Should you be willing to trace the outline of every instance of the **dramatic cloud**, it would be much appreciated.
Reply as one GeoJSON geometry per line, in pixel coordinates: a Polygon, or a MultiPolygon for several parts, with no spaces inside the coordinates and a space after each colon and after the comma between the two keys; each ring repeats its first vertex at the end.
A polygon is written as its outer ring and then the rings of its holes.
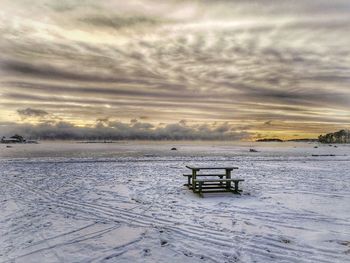
{"type": "Polygon", "coordinates": [[[139,16],[124,17],[114,16],[110,16],[97,15],[93,16],[90,16],[81,18],[80,21],[89,25],[100,27],[104,27],[116,29],[126,28],[140,25],[144,26],[157,24],[158,21],[155,19],[139,16]]]}
{"type": "Polygon", "coordinates": [[[178,127],[184,135],[183,127],[198,127],[216,122],[222,126],[220,131],[232,126],[242,132],[267,136],[294,137],[295,133],[302,137],[314,137],[322,133],[350,127],[350,34],[350,2],[346,0],[312,0],[308,1],[268,0],[255,1],[229,0],[212,1],[206,0],[189,1],[184,0],[76,1],[43,0],[32,2],[25,0],[2,0],[0,14],[0,122],[16,121],[23,124],[23,116],[27,121],[36,115],[21,114],[17,109],[38,109],[52,114],[38,116],[55,122],[59,119],[78,129],[103,129],[116,120],[133,125],[140,125],[139,129],[156,130],[159,122],[169,125],[185,120],[179,126],[162,127],[164,132],[177,133],[178,127]],[[146,120],[150,127],[142,127],[141,120],[146,120]]]}
{"type": "Polygon", "coordinates": [[[20,116],[24,118],[31,117],[43,117],[49,114],[46,111],[38,109],[27,108],[25,109],[18,109],[17,112],[20,116]]]}

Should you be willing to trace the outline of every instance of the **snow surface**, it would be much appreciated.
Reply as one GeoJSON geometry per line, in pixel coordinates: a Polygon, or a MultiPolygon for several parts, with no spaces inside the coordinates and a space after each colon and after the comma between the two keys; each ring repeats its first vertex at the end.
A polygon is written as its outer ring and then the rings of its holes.
{"type": "Polygon", "coordinates": [[[62,142],[44,143],[36,145],[13,145],[12,149],[0,144],[0,262],[208,262],[350,262],[350,145],[329,146],[304,143],[188,143],[124,142],[112,144],[83,144],[62,142]],[[244,179],[242,196],[230,194],[207,194],[201,199],[183,186],[187,179],[182,176],[188,164],[212,166],[231,165],[240,167],[235,172],[235,177],[244,179]],[[336,156],[311,156],[313,155],[332,154],[336,156]],[[249,148],[255,148],[258,152],[249,152],[249,148]],[[174,146],[178,151],[169,151],[174,146]]]}

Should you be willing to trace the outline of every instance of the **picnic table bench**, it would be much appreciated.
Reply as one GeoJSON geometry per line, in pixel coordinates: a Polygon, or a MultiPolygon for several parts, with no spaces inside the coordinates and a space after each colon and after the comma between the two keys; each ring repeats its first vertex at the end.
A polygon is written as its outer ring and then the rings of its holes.
{"type": "Polygon", "coordinates": [[[193,172],[189,174],[182,175],[188,178],[188,184],[184,184],[190,188],[194,193],[198,193],[202,198],[204,192],[232,192],[236,194],[240,194],[241,190],[239,190],[239,182],[245,181],[242,179],[231,179],[231,173],[234,169],[238,169],[238,167],[195,167],[185,166],[193,172]],[[215,173],[213,174],[199,174],[197,173],[202,170],[223,170],[226,172],[222,174],[215,173]],[[205,178],[203,177],[219,177],[214,179],[205,178]],[[232,187],[232,183],[234,183],[234,187],[232,187]]]}

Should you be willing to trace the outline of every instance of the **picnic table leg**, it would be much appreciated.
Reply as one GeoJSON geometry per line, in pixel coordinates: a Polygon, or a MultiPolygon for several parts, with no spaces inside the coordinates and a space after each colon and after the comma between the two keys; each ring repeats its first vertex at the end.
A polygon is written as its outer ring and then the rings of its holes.
{"type": "Polygon", "coordinates": [[[234,181],[235,186],[234,189],[235,190],[231,190],[234,194],[238,194],[241,195],[241,190],[239,190],[239,182],[241,181],[234,181]]]}
{"type": "MultiPolygon", "coordinates": [[[[231,179],[231,170],[230,169],[226,169],[226,179],[231,179]]],[[[226,182],[226,189],[229,190],[230,190],[231,186],[231,182],[226,182]]]]}
{"type": "Polygon", "coordinates": [[[203,197],[202,188],[202,186],[203,182],[199,182],[199,191],[198,192],[200,197],[203,197]]]}
{"type": "Polygon", "coordinates": [[[235,192],[238,193],[239,193],[239,188],[238,187],[239,181],[236,181],[234,182],[235,186],[235,192]]]}
{"type": "Polygon", "coordinates": [[[187,185],[190,189],[191,187],[191,178],[192,177],[188,176],[188,183],[187,185]]]}
{"type": "Polygon", "coordinates": [[[197,170],[193,169],[192,172],[192,188],[193,192],[196,192],[196,176],[197,170]]]}

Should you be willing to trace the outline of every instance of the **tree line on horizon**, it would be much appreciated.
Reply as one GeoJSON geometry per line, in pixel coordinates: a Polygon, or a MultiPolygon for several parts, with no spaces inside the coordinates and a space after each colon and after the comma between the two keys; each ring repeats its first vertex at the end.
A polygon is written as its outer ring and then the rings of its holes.
{"type": "Polygon", "coordinates": [[[319,142],[324,143],[350,143],[350,130],[341,130],[333,133],[329,133],[325,135],[320,135],[318,138],[319,142]]]}

